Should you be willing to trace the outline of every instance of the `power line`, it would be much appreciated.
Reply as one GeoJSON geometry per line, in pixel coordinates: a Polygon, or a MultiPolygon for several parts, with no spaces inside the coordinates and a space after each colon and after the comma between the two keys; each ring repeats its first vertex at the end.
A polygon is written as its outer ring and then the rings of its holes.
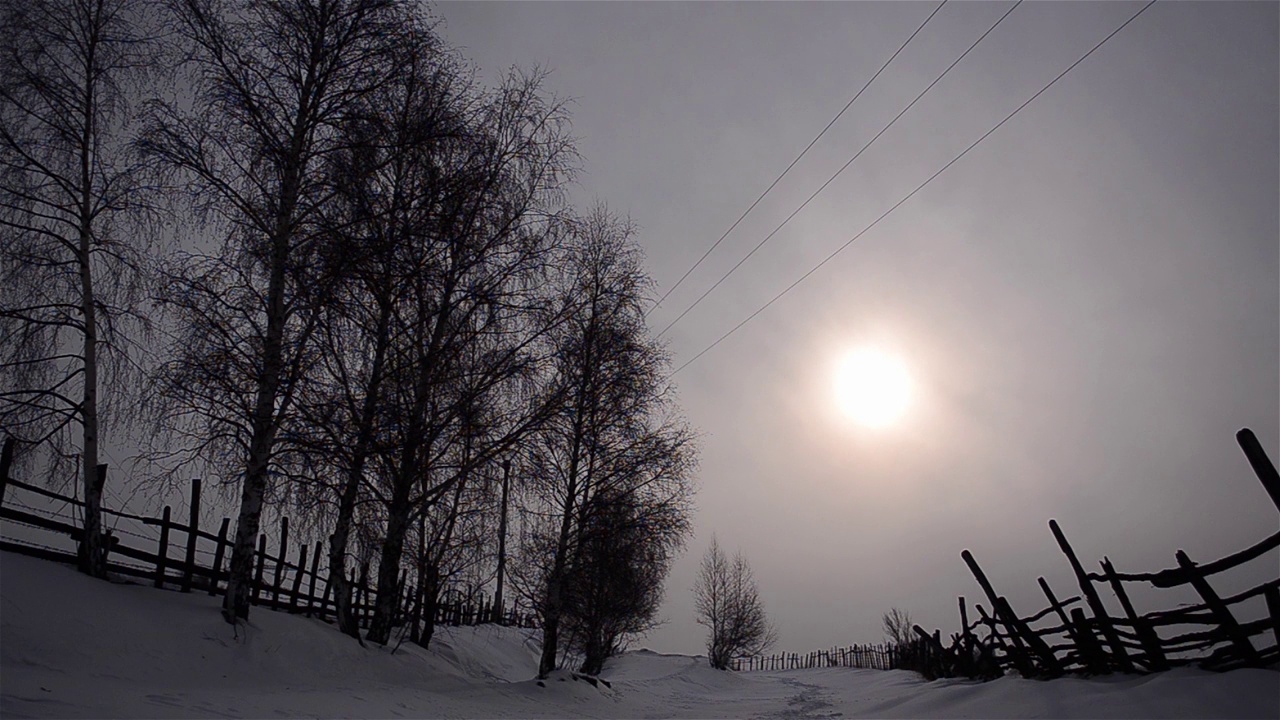
{"type": "Polygon", "coordinates": [[[1018,0],[1010,8],[904,108],[826,181],[815,191],[781,223],[678,316],[667,325],[656,337],[661,337],[673,327],[732,275],[741,266],[770,240],[853,163],[937,84],[1011,14],[1024,0],[1018,0]]]}
{"type": "Polygon", "coordinates": [[[1143,7],[1084,54],[992,128],[985,133],[940,169],[820,262],[782,291],[707,347],[669,374],[673,376],[700,358],[768,308],[813,274],[948,169],[1045,92],[1157,2],[1157,0],[1149,0],[1143,7]]]}
{"type": "Polygon", "coordinates": [[[728,236],[741,222],[808,152],[839,119],[933,18],[949,0],[943,0],[924,21],[890,57],[839,112],[766,189],[715,242],[704,253],[645,313],[645,318],[666,300],[684,281],[728,236]]]}

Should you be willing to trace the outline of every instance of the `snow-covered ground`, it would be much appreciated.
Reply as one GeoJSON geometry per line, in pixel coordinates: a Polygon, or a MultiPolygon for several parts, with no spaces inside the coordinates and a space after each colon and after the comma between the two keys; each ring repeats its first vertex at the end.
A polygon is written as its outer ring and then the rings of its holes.
{"type": "Polygon", "coordinates": [[[614,660],[604,674],[612,686],[596,688],[585,682],[555,677],[542,688],[534,680],[537,644],[523,631],[493,627],[439,629],[431,651],[404,644],[395,654],[381,648],[363,648],[319,621],[262,610],[254,611],[248,627],[235,631],[220,619],[215,598],[92,581],[64,566],[0,552],[0,717],[504,717],[685,718],[1016,717],[1069,718],[1280,717],[1280,672],[1254,669],[1217,675],[1188,669],[1153,676],[1037,681],[1007,678],[988,683],[961,681],[926,682],[911,673],[839,669],[732,674],[710,670],[702,658],[637,651],[614,660]]]}

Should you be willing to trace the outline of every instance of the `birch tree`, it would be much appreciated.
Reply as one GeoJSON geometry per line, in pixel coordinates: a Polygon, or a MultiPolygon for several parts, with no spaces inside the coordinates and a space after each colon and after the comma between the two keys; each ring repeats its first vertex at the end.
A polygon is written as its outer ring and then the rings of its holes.
{"type": "Polygon", "coordinates": [[[101,433],[109,425],[107,400],[137,387],[125,385],[137,358],[134,333],[147,324],[134,308],[145,245],[139,219],[146,195],[139,164],[128,150],[130,84],[142,78],[153,56],[152,45],[138,26],[145,8],[138,0],[3,0],[0,4],[0,164],[0,424],[26,443],[51,449],[53,473],[77,459],[84,511],[78,550],[80,570],[96,577],[106,577],[105,551],[101,530],[101,502],[106,466],[100,463],[101,433]],[[114,385],[103,383],[112,376],[122,380],[114,385]]]}
{"type": "Polygon", "coordinates": [[[394,48],[417,20],[401,0],[169,0],[170,16],[186,56],[195,99],[188,105],[177,100],[153,102],[142,148],[188,182],[194,203],[207,221],[205,231],[220,238],[213,252],[188,254],[171,269],[164,299],[175,314],[181,332],[171,349],[174,357],[160,377],[175,421],[189,423],[194,452],[226,461],[223,479],[240,485],[240,503],[223,614],[229,623],[248,616],[252,562],[264,501],[296,415],[295,402],[300,381],[315,362],[314,338],[320,314],[343,266],[325,248],[316,219],[333,192],[322,169],[328,157],[342,148],[341,124],[393,73],[394,48]]]}
{"type": "Polygon", "coordinates": [[[740,552],[730,559],[720,547],[715,537],[702,560],[694,589],[696,621],[708,628],[707,649],[709,663],[716,669],[726,670],[732,657],[763,654],[776,640],[776,633],[766,613],[750,566],[740,552]]]}
{"type": "MultiPolygon", "coordinates": [[[[661,346],[650,338],[642,316],[648,283],[630,227],[601,208],[576,223],[574,239],[564,261],[563,293],[575,300],[574,313],[557,334],[555,381],[565,389],[565,401],[555,417],[530,445],[529,471],[545,536],[536,540],[534,557],[542,557],[539,605],[544,630],[539,672],[542,677],[559,666],[562,624],[575,610],[573,599],[589,575],[578,566],[591,562],[593,511],[602,513],[601,522],[619,520],[608,513],[628,508],[634,521],[666,514],[643,539],[665,553],[679,546],[686,531],[690,476],[696,457],[692,433],[672,415],[671,388],[666,381],[666,358],[661,346]]],[[[613,640],[624,633],[605,632],[604,624],[596,623],[584,639],[592,642],[590,667],[601,665],[613,640]]],[[[580,604],[576,607],[603,620],[603,608],[580,604]]],[[[577,596],[605,601],[602,594],[577,596]]]]}

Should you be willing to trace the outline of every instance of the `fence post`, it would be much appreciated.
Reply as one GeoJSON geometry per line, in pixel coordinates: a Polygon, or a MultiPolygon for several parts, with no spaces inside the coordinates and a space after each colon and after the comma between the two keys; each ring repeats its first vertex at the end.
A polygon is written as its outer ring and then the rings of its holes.
{"type": "Polygon", "coordinates": [[[210,583],[209,594],[214,596],[218,592],[219,578],[221,574],[221,568],[226,546],[230,520],[225,516],[222,521],[218,536],[217,545],[215,549],[215,555],[210,578],[210,583]]]}
{"type": "Polygon", "coordinates": [[[1104,557],[1100,563],[1104,574],[1132,624],[1146,652],[1148,668],[1156,672],[1169,669],[1167,662],[1154,629],[1148,622],[1137,614],[1129,598],[1108,557],[1104,557]]]}
{"type": "Polygon", "coordinates": [[[1072,623],[1076,628],[1075,633],[1079,649],[1085,660],[1085,664],[1089,671],[1098,674],[1104,674],[1108,672],[1109,664],[1105,655],[1081,608],[1074,608],[1071,612],[1072,623]]]}
{"type": "Polygon", "coordinates": [[[1280,647],[1280,590],[1274,585],[1269,585],[1264,591],[1271,622],[1272,630],[1277,646],[1280,647]]]}
{"type": "Polygon", "coordinates": [[[290,594],[289,607],[291,613],[299,611],[299,595],[302,578],[304,574],[306,565],[308,548],[305,542],[299,545],[299,556],[290,594]]]}
{"type": "MultiPolygon", "coordinates": [[[[328,606],[330,602],[330,597],[333,593],[333,585],[326,578],[325,589],[319,605],[319,619],[324,621],[327,616],[328,606]]],[[[336,599],[333,600],[336,610],[337,604],[336,599]]],[[[317,552],[316,557],[320,554],[317,552]]],[[[313,563],[316,561],[313,558],[313,563]]]]}
{"type": "Polygon", "coordinates": [[[1041,576],[1037,578],[1038,584],[1049,601],[1051,607],[1055,612],[1064,626],[1067,635],[1076,645],[1082,660],[1082,665],[1090,667],[1084,660],[1093,661],[1084,656],[1080,638],[1078,634],[1077,629],[1065,612],[1065,608],[1058,600],[1045,579],[1041,576]]]}
{"type": "Polygon", "coordinates": [[[169,539],[171,508],[165,505],[163,512],[161,522],[161,528],[156,559],[156,567],[154,585],[157,588],[162,588],[164,579],[169,539]]]}
{"type": "MultiPolygon", "coordinates": [[[[322,546],[320,541],[316,541],[310,569],[311,576],[307,598],[307,609],[306,613],[309,618],[316,600],[315,594],[319,568],[318,564],[321,556],[322,546]]],[[[323,607],[323,602],[320,606],[323,607]]]]}
{"type": "Polygon", "coordinates": [[[1178,564],[1189,576],[1191,584],[1204,600],[1243,659],[1256,667],[1261,663],[1258,653],[1228,608],[1197,569],[1195,565],[1182,550],[1177,550],[1176,557],[1178,564]]]}
{"type": "Polygon", "coordinates": [[[1051,676],[1061,675],[1062,671],[1061,665],[1052,651],[1044,640],[1030,628],[1028,624],[1015,614],[1007,599],[1003,596],[998,599],[1002,612],[1009,618],[1014,630],[1025,637],[1028,645],[1036,654],[1039,658],[1041,667],[1051,676]]]}
{"type": "Polygon", "coordinates": [[[1056,521],[1051,519],[1048,524],[1060,548],[1068,559],[1089,605],[1123,672],[1133,672],[1134,668],[1128,654],[1113,627],[1106,609],[1078,559],[1056,521]]]}
{"type": "Polygon", "coordinates": [[[15,439],[7,436],[0,451],[0,505],[3,504],[6,488],[9,478],[9,474],[12,464],[14,452],[15,439]]]}
{"type": "Polygon", "coordinates": [[[1280,510],[1280,474],[1271,462],[1253,432],[1246,427],[1237,433],[1237,440],[1262,484],[1275,505],[1280,510]]]}
{"type": "Polygon", "coordinates": [[[201,482],[200,478],[194,478],[192,483],[187,543],[181,591],[188,594],[191,590],[195,565],[195,555],[198,533],[201,487],[201,482]]]}
{"type": "Polygon", "coordinates": [[[972,661],[974,640],[968,623],[966,603],[964,596],[960,596],[958,599],[959,612],[962,623],[962,629],[965,652],[964,664],[967,671],[972,661]]]}
{"type": "Polygon", "coordinates": [[[266,534],[260,534],[258,546],[258,555],[253,586],[253,591],[251,596],[253,604],[260,604],[263,582],[263,578],[266,555],[266,534]]]}
{"type": "Polygon", "coordinates": [[[365,561],[361,566],[358,584],[359,591],[363,596],[364,605],[363,612],[358,614],[358,617],[363,616],[363,624],[367,626],[369,619],[370,594],[366,586],[368,579],[369,562],[365,561]]]}
{"type": "Polygon", "coordinates": [[[1020,631],[1016,624],[1017,619],[1010,609],[1006,612],[1007,604],[1002,605],[1001,600],[995,593],[991,584],[969,550],[962,550],[961,557],[971,571],[992,605],[994,615],[1004,623],[1007,633],[1010,637],[1013,646],[1010,650],[1011,658],[1015,666],[1024,677],[1032,677],[1035,671],[1030,662],[1022,641],[1019,637],[1020,631]]]}
{"type": "Polygon", "coordinates": [[[288,538],[288,530],[289,526],[288,517],[281,517],[281,532],[280,543],[278,549],[278,558],[274,573],[272,591],[272,608],[278,608],[280,604],[280,590],[282,579],[282,574],[287,562],[288,538]]]}

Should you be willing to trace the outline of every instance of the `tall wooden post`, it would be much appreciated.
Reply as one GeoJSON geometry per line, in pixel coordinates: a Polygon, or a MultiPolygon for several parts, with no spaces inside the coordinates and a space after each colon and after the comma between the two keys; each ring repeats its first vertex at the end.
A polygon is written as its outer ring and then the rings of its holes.
{"type": "Polygon", "coordinates": [[[506,459],[503,463],[503,472],[500,516],[498,557],[496,587],[493,600],[495,611],[495,621],[502,622],[503,595],[506,553],[506,542],[508,515],[509,482],[511,465],[510,460],[506,459]]]}
{"type": "Polygon", "coordinates": [[[287,563],[288,541],[289,537],[288,533],[289,527],[288,517],[281,517],[281,532],[280,543],[278,549],[278,557],[273,579],[272,596],[272,608],[278,608],[280,604],[280,592],[283,572],[287,563]]]}

